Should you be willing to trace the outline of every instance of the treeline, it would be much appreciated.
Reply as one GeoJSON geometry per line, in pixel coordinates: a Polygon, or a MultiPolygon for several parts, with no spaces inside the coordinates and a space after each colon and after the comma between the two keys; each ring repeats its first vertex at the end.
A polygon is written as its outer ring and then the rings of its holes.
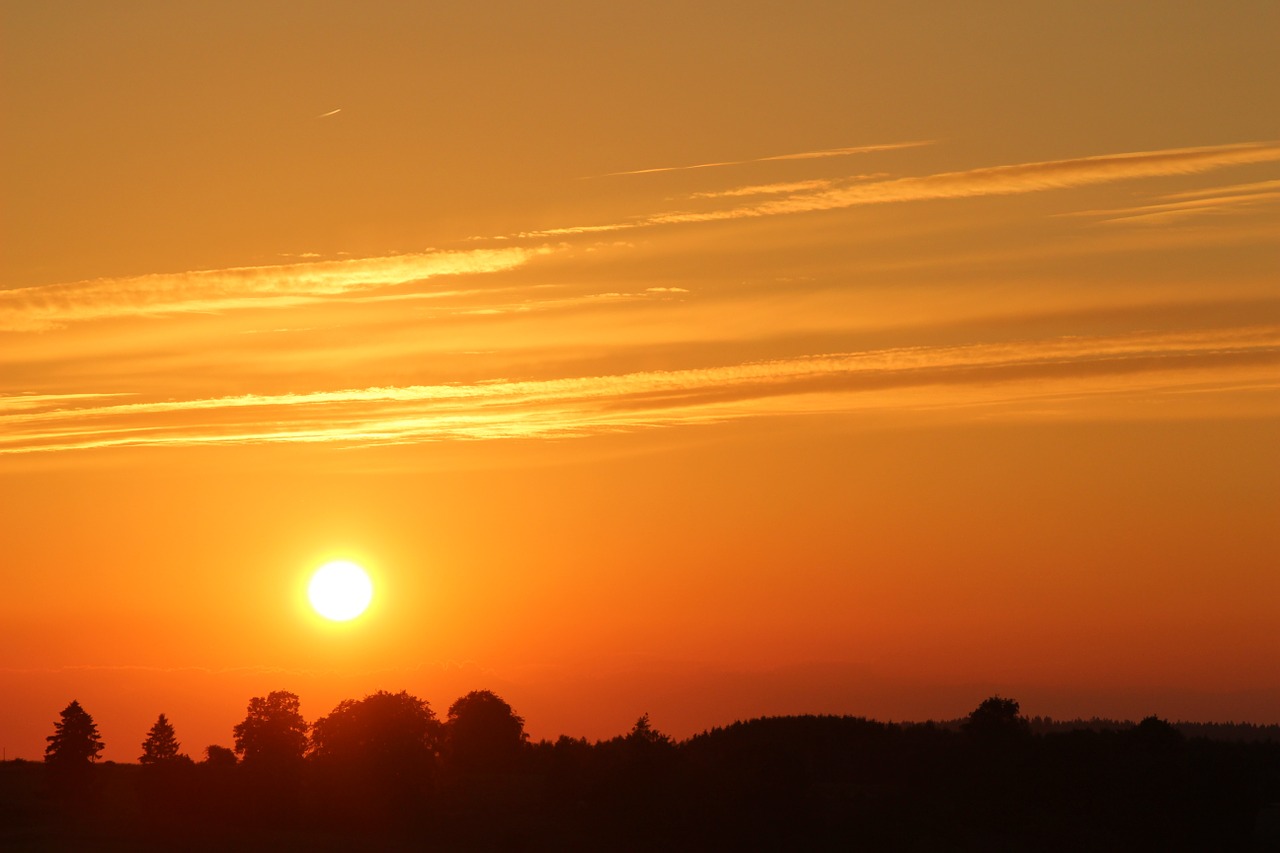
{"type": "Polygon", "coordinates": [[[626,734],[596,742],[567,737],[531,743],[519,714],[489,690],[468,693],[439,718],[426,702],[410,694],[381,692],[343,703],[308,725],[293,694],[281,691],[250,700],[245,718],[233,727],[234,747],[209,746],[198,761],[184,754],[171,723],[161,714],[141,745],[139,765],[95,764],[103,744],[91,716],[74,701],[60,716],[42,764],[8,762],[0,773],[0,849],[237,849],[856,850],[1269,850],[1280,846],[1280,742],[1218,740],[1188,735],[1156,716],[1122,728],[1048,729],[1022,716],[1017,701],[991,696],[958,724],[891,724],[855,717],[809,716],[754,719],[677,741],[657,730],[645,715],[626,734]]]}
{"type": "MultiPolygon", "coordinates": [[[[1188,737],[1231,742],[1271,742],[1280,743],[1280,724],[1261,725],[1249,723],[1227,722],[1223,723],[1206,722],[1170,721],[1170,725],[1179,732],[1188,737]]],[[[1131,729],[1138,725],[1134,721],[1100,717],[1063,719],[1037,715],[1027,719],[1030,731],[1035,734],[1064,733],[1078,731],[1123,731],[1131,729]]],[[[960,731],[968,718],[958,718],[936,723],[940,727],[960,731]]]]}

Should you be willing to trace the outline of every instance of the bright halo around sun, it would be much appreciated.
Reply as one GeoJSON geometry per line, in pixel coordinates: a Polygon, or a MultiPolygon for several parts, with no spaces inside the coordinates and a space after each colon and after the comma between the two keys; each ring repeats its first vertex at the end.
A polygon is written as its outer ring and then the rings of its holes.
{"type": "Polygon", "coordinates": [[[334,621],[347,621],[355,618],[364,612],[372,600],[373,586],[368,574],[358,565],[349,561],[334,561],[321,566],[313,575],[308,586],[308,597],[312,606],[319,615],[334,621]]]}

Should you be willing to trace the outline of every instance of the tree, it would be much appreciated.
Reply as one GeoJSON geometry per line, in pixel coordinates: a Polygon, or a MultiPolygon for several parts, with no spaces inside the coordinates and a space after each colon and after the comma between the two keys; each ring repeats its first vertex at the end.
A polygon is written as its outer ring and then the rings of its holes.
{"type": "Polygon", "coordinates": [[[1019,714],[1020,706],[1016,700],[994,695],[984,701],[973,711],[962,725],[963,730],[970,735],[982,739],[1005,739],[1030,733],[1029,722],[1019,714]]]}
{"type": "MultiPolygon", "coordinates": [[[[233,728],[235,752],[242,756],[242,764],[234,770],[241,778],[238,786],[242,816],[248,821],[277,826],[289,825],[297,819],[304,753],[307,742],[307,725],[300,712],[300,702],[295,694],[285,691],[274,691],[263,697],[253,697],[249,702],[246,718],[233,728]]],[[[226,773],[220,769],[214,769],[213,773],[226,773]]]]}
{"type": "Polygon", "coordinates": [[[491,691],[482,690],[471,692],[459,699],[449,708],[445,728],[445,754],[449,763],[458,770],[486,772],[509,770],[514,766],[527,740],[523,718],[515,714],[512,707],[491,691]]]}
{"type": "Polygon", "coordinates": [[[416,812],[431,791],[440,739],[440,724],[427,702],[404,691],[395,694],[380,690],[359,700],[343,700],[329,715],[319,718],[312,726],[309,756],[315,763],[319,793],[331,818],[370,822],[404,818],[416,812]]]}
{"type": "Polygon", "coordinates": [[[645,713],[638,720],[626,738],[627,743],[637,745],[665,746],[670,744],[670,737],[653,728],[650,721],[649,714],[645,713]]]}
{"type": "Polygon", "coordinates": [[[190,757],[179,752],[180,747],[172,725],[162,712],[142,743],[143,754],[138,758],[143,770],[138,780],[138,795],[144,804],[142,819],[154,829],[171,826],[190,810],[193,801],[194,763],[190,757]]]}
{"type": "Polygon", "coordinates": [[[68,770],[86,768],[96,761],[104,746],[93,718],[74,700],[60,714],[60,720],[55,723],[55,733],[47,738],[48,744],[45,751],[45,760],[50,766],[68,770]]]}
{"type": "Polygon", "coordinates": [[[246,719],[233,728],[236,753],[242,756],[245,768],[281,769],[300,765],[307,742],[307,726],[300,712],[300,702],[296,695],[286,691],[273,691],[266,697],[253,697],[248,705],[246,719]]]}
{"type": "Polygon", "coordinates": [[[237,765],[237,758],[235,753],[232,749],[219,745],[208,745],[205,750],[205,758],[203,764],[213,767],[233,767],[237,765]]]}
{"type": "Polygon", "coordinates": [[[1167,750],[1176,749],[1185,739],[1182,733],[1166,720],[1154,715],[1150,715],[1139,722],[1130,733],[1130,737],[1134,739],[1145,748],[1155,750],[1167,750]]]}
{"type": "Polygon", "coordinates": [[[434,757],[439,745],[440,725],[427,702],[404,691],[395,694],[379,691],[360,700],[344,700],[328,715],[320,718],[312,725],[310,754],[320,760],[345,760],[360,759],[380,761],[410,757],[416,760],[427,761],[434,757]]]}
{"type": "Polygon", "coordinates": [[[161,713],[142,744],[143,753],[138,762],[144,765],[173,763],[181,760],[186,757],[179,755],[180,744],[176,739],[174,728],[163,713],[161,713]]]}

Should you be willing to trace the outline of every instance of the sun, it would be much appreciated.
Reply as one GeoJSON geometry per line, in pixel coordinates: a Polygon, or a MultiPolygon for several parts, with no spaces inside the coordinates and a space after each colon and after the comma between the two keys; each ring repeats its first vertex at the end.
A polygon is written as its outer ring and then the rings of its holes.
{"type": "Polygon", "coordinates": [[[315,611],[320,615],[332,621],[348,621],[362,614],[370,604],[373,594],[372,582],[363,568],[351,561],[332,561],[318,568],[312,576],[308,586],[308,598],[315,611]]]}

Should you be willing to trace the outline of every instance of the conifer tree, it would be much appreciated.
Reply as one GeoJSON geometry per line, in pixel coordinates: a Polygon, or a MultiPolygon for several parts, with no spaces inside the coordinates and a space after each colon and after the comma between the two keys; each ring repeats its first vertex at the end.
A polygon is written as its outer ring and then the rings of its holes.
{"type": "Polygon", "coordinates": [[[48,744],[45,751],[45,761],[52,766],[69,769],[87,767],[97,759],[104,746],[93,718],[74,699],[60,714],[60,720],[55,723],[55,733],[47,738],[48,744]]]}
{"type": "Polygon", "coordinates": [[[180,745],[176,739],[175,730],[162,712],[156,722],[151,728],[143,744],[143,754],[138,761],[143,764],[161,764],[178,760],[180,745]]]}

